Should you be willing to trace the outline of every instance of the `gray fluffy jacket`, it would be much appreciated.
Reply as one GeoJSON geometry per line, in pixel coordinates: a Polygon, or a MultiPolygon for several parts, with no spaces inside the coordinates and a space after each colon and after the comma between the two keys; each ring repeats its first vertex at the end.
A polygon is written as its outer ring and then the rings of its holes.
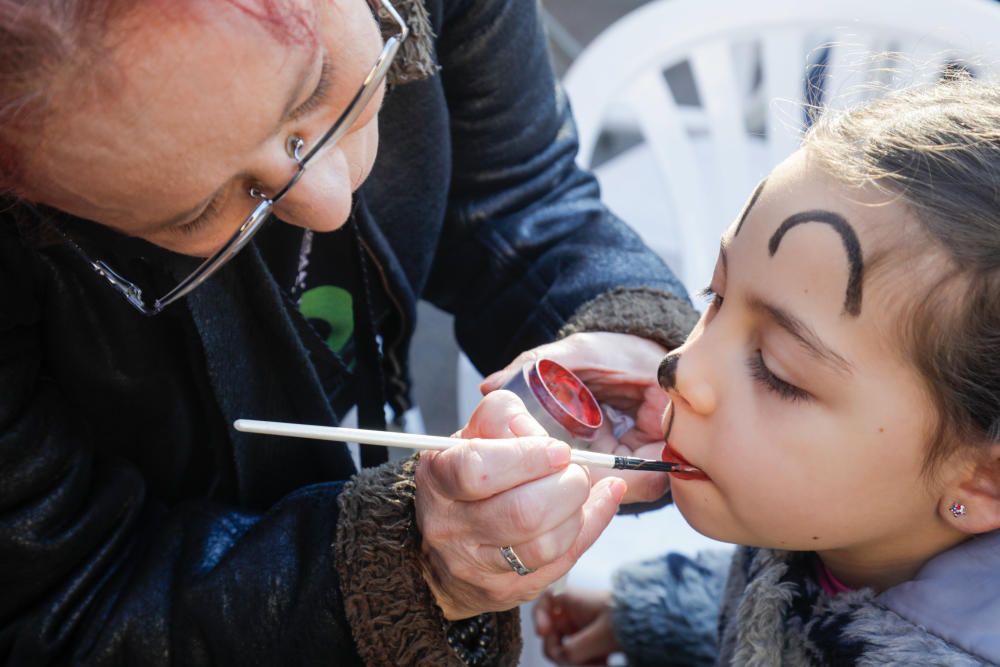
{"type": "Polygon", "coordinates": [[[677,665],[935,665],[953,667],[1000,664],[1000,530],[968,541],[928,561],[915,578],[878,594],[868,588],[829,596],[815,580],[816,554],[741,547],[732,552],[703,552],[693,560],[677,553],[620,570],[615,577],[615,632],[632,666],[677,665]]]}

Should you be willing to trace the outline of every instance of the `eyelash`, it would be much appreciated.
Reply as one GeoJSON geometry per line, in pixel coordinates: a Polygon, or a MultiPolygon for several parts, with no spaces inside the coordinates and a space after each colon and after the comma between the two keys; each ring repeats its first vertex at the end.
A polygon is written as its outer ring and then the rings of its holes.
{"type": "Polygon", "coordinates": [[[186,235],[191,235],[199,231],[206,226],[219,214],[221,206],[221,195],[213,198],[203,212],[195,219],[190,222],[175,227],[174,229],[181,234],[186,235]]]}
{"type": "Polygon", "coordinates": [[[696,293],[698,297],[703,299],[711,307],[721,307],[721,306],[725,298],[718,294],[709,286],[696,293]]]}
{"type": "MultiPolygon", "coordinates": [[[[753,357],[748,360],[747,364],[752,378],[761,384],[768,390],[773,392],[781,398],[792,402],[808,400],[811,396],[807,392],[779,378],[767,367],[760,350],[756,350],[753,357]]],[[[722,305],[725,298],[715,292],[710,286],[698,292],[698,296],[710,303],[709,307],[719,309],[722,305]]]]}
{"type": "Polygon", "coordinates": [[[752,358],[747,361],[751,376],[769,390],[774,392],[781,398],[792,402],[808,400],[810,396],[807,392],[795,386],[780,379],[767,368],[760,350],[757,350],[752,358]]]}
{"type": "Polygon", "coordinates": [[[325,100],[330,89],[331,77],[331,66],[328,58],[324,57],[319,81],[316,88],[311,96],[301,105],[294,112],[292,117],[299,118],[308,114],[320,106],[325,100]]]}

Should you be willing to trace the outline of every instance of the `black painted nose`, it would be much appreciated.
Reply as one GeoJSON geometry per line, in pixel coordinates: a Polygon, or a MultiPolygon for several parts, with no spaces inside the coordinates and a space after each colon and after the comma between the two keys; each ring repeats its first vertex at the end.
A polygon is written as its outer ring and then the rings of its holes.
{"type": "Polygon", "coordinates": [[[659,366],[658,371],[658,380],[659,384],[663,389],[668,390],[673,389],[676,383],[676,371],[681,355],[677,352],[671,352],[664,357],[659,366]]]}

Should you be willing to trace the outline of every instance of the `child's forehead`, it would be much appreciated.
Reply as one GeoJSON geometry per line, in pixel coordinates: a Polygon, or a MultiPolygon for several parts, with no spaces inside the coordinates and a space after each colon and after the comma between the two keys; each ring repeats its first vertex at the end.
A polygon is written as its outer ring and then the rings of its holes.
{"type": "Polygon", "coordinates": [[[852,319],[860,315],[865,301],[875,296],[871,290],[882,291],[884,280],[877,286],[868,284],[874,267],[884,277],[883,268],[894,263],[888,260],[908,254],[895,252],[898,247],[913,246],[909,239],[919,224],[903,201],[897,196],[872,184],[850,185],[831,176],[805,151],[799,151],[774,170],[753,192],[741,214],[723,236],[722,243],[726,255],[736,255],[740,263],[751,262],[754,270],[746,275],[756,282],[755,289],[781,294],[794,287],[811,292],[810,301],[830,302],[829,306],[852,319]]]}
{"type": "MultiPolygon", "coordinates": [[[[777,166],[753,191],[740,215],[723,236],[723,243],[728,244],[742,232],[744,226],[752,228],[754,236],[769,244],[775,242],[775,233],[782,239],[787,231],[779,233],[780,227],[793,217],[805,218],[839,232],[846,230],[857,238],[862,254],[869,252],[881,254],[902,243],[915,228],[916,219],[901,197],[872,183],[849,184],[829,174],[818,160],[810,156],[809,150],[801,149],[777,166]],[[837,217],[843,224],[830,222],[837,217]]],[[[841,238],[847,243],[847,234],[841,233],[841,238]]],[[[803,224],[803,231],[809,226],[803,224]]]]}

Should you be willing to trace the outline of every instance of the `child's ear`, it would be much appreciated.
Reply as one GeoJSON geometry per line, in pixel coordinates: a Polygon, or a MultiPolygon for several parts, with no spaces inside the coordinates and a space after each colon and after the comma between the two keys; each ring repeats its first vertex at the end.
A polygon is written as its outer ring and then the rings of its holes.
{"type": "Polygon", "coordinates": [[[1000,444],[989,445],[982,453],[977,455],[964,474],[958,475],[953,483],[948,484],[939,504],[939,512],[948,523],[960,531],[971,534],[985,533],[1000,528],[1000,444]]]}

